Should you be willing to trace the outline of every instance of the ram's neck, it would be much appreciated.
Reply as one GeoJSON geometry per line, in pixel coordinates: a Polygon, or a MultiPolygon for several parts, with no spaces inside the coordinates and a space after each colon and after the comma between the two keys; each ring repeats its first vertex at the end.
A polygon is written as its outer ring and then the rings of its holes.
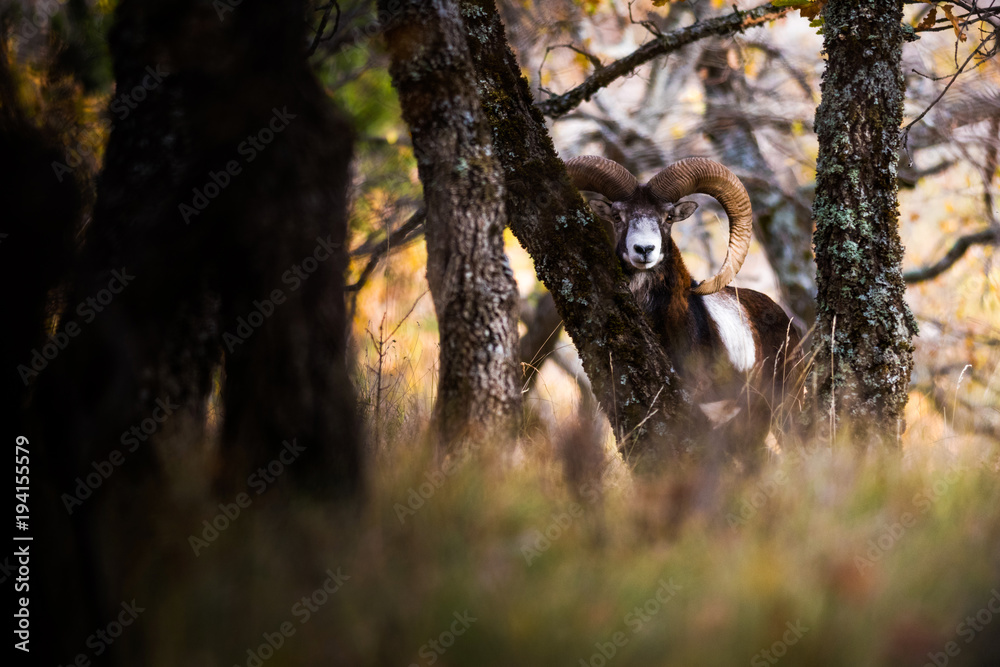
{"type": "Polygon", "coordinates": [[[691,275],[688,271],[680,252],[673,240],[668,238],[664,246],[664,259],[653,271],[633,271],[629,277],[629,287],[647,316],[657,320],[653,323],[658,332],[671,331],[682,331],[687,328],[688,314],[688,301],[691,291],[691,275]]]}

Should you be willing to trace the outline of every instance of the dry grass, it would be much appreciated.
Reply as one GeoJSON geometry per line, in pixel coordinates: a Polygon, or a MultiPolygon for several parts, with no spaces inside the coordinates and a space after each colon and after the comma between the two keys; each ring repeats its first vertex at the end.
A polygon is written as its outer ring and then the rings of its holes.
{"type": "Polygon", "coordinates": [[[367,501],[350,510],[314,505],[284,497],[280,484],[256,501],[197,561],[184,585],[163,593],[144,621],[162,649],[150,664],[225,664],[256,665],[250,655],[287,621],[295,632],[262,664],[427,665],[772,665],[762,651],[788,665],[923,665],[939,652],[953,664],[993,665],[1000,654],[1000,614],[987,610],[1000,578],[1000,460],[997,447],[966,437],[926,446],[908,442],[904,454],[857,455],[850,443],[776,454],[753,476],[725,472],[710,503],[701,498],[700,471],[689,468],[637,480],[603,446],[606,433],[587,422],[568,422],[545,439],[483,446],[475,456],[442,465],[418,438],[425,416],[397,422],[395,438],[373,464],[367,501]],[[349,578],[307,617],[298,602],[339,570],[349,578]],[[977,632],[963,620],[978,613],[991,619],[977,632]],[[961,652],[955,658],[944,654],[949,641],[961,652]],[[453,624],[464,633],[449,638],[453,624]]]}

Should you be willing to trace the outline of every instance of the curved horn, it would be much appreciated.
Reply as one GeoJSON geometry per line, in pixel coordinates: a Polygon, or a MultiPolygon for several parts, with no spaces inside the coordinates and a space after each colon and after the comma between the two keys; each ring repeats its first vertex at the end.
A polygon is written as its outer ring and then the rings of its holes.
{"type": "Polygon", "coordinates": [[[730,229],[730,237],[726,257],[717,275],[697,285],[692,291],[702,295],[718,292],[731,282],[741,267],[748,252],[752,227],[752,215],[750,198],[744,186],[732,171],[716,161],[706,158],[686,158],[663,169],[649,181],[648,186],[654,195],[670,202],[676,202],[683,197],[696,193],[707,194],[719,201],[728,216],[730,229]]]}
{"type": "Polygon", "coordinates": [[[622,201],[632,195],[638,187],[637,179],[626,169],[621,165],[611,160],[596,156],[579,156],[566,161],[566,167],[573,184],[577,189],[598,192],[613,201],[622,201]]]}

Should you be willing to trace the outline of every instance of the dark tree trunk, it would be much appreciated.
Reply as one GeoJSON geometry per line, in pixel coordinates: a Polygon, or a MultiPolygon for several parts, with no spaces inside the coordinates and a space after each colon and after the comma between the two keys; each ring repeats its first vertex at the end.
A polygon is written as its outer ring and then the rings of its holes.
{"type": "Polygon", "coordinates": [[[730,67],[728,60],[728,48],[716,43],[703,50],[699,64],[706,95],[705,132],[715,148],[721,161],[736,172],[744,183],[751,198],[754,214],[754,230],[778,278],[783,300],[807,329],[814,322],[816,283],[812,247],[813,220],[808,202],[800,201],[794,193],[786,194],[777,183],[777,178],[760,149],[751,123],[740,111],[746,86],[742,69],[730,67]]]}
{"type": "MultiPolygon", "coordinates": [[[[31,655],[41,664],[58,664],[53,646],[64,646],[63,637],[83,638],[95,628],[96,606],[87,603],[99,594],[98,583],[90,576],[94,571],[76,545],[65,509],[58,501],[59,485],[55,482],[58,461],[48,454],[28,411],[36,385],[38,358],[48,363],[64,337],[46,337],[46,325],[57,312],[60,292],[73,261],[73,237],[81,220],[82,196],[72,175],[57,179],[51,164],[66,160],[56,138],[36,128],[19,102],[18,87],[9,64],[4,43],[0,42],[0,180],[3,185],[3,217],[0,229],[0,284],[4,289],[4,340],[0,353],[3,363],[3,431],[12,449],[15,443],[27,451],[28,531],[17,535],[32,540],[13,542],[13,549],[28,548],[30,565],[37,570],[24,592],[30,595],[31,655]],[[59,627],[60,633],[52,641],[42,641],[39,629],[59,627]],[[64,613],[67,603],[75,606],[73,614],[64,613]],[[57,576],[67,570],[73,574],[64,578],[57,576]]],[[[6,576],[5,585],[14,588],[17,570],[6,576]]],[[[6,562],[18,566],[16,557],[6,562]]]]}
{"type": "Polygon", "coordinates": [[[493,134],[493,143],[506,175],[508,225],[535,261],[537,275],[551,293],[566,329],[575,344],[603,409],[608,415],[627,461],[635,461],[641,456],[648,461],[679,453],[696,444],[695,414],[674,369],[627,288],[605,232],[570,181],[505,37],[504,27],[491,0],[462,3],[467,42],[472,55],[479,95],[493,134]]]}
{"type": "Polygon", "coordinates": [[[820,424],[847,425],[859,443],[894,442],[902,427],[912,360],[912,339],[918,327],[904,299],[905,289],[901,268],[903,250],[897,230],[898,210],[896,169],[903,107],[904,83],[900,63],[903,40],[902,0],[877,0],[861,3],[850,0],[830,0],[824,7],[824,40],[828,61],[822,84],[822,101],[815,115],[819,146],[816,199],[814,205],[818,293],[818,315],[811,383],[813,419],[820,424]]]}
{"type": "Polygon", "coordinates": [[[503,232],[506,222],[503,179],[476,91],[475,80],[457,1],[443,0],[432,2],[409,2],[393,13],[394,2],[380,2],[380,8],[389,18],[384,31],[392,61],[390,71],[401,102],[404,118],[410,127],[424,193],[426,211],[427,275],[437,314],[440,337],[440,367],[435,420],[436,435],[441,445],[452,447],[467,439],[484,440],[493,435],[513,435],[520,416],[520,395],[517,323],[518,290],[503,250],[503,232]]]}
{"type": "MultiPolygon", "coordinates": [[[[345,266],[346,200],[351,143],[348,125],[333,113],[302,52],[305,10],[303,3],[244,3],[221,18],[211,3],[124,0],[118,7],[111,42],[118,91],[144,90],[146,95],[125,113],[117,113],[98,185],[98,200],[60,328],[74,321],[82,330],[39,377],[34,410],[54,473],[62,533],[74,536],[65,553],[53,553],[44,579],[62,614],[86,616],[85,630],[106,626],[121,602],[134,599],[152,615],[163,613],[152,604],[178,585],[195,560],[187,538],[216,504],[248,489],[248,474],[276,460],[293,439],[300,453],[272,483],[289,491],[336,495],[355,494],[360,482],[360,440],[347,364],[343,272],[345,266]],[[97,490],[67,511],[64,497],[116,451],[125,460],[97,490]],[[106,291],[111,300],[86,316],[76,306],[106,291]],[[222,383],[221,414],[211,419],[208,407],[217,377],[222,383]],[[64,596],[80,580],[104,595],[64,596]],[[156,418],[154,432],[131,430],[156,418]]],[[[157,627],[153,619],[130,628],[110,649],[122,664],[141,664],[148,640],[143,629],[157,627]]],[[[53,664],[71,660],[87,637],[69,633],[45,648],[53,664]]]]}

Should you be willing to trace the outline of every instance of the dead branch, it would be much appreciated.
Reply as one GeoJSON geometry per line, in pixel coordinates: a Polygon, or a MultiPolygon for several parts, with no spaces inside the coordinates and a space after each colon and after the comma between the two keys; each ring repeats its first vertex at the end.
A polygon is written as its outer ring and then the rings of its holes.
{"type": "Polygon", "coordinates": [[[945,256],[933,265],[904,273],[904,279],[907,284],[913,284],[933,279],[953,266],[965,253],[971,247],[977,245],[997,245],[1000,241],[1000,233],[994,229],[988,229],[959,237],[945,256]]]}
{"type": "Polygon", "coordinates": [[[726,36],[783,17],[796,7],[776,7],[769,3],[750,10],[732,13],[725,16],[698,22],[690,26],[662,34],[628,55],[596,71],[581,84],[567,92],[537,103],[536,107],[545,115],[554,118],[561,117],[581,103],[590,99],[596,92],[654,58],[676,51],[689,44],[710,36],[726,36]]]}
{"type": "MultiPolygon", "coordinates": [[[[344,288],[349,292],[356,292],[363,288],[371,274],[377,266],[380,260],[392,251],[416,239],[423,230],[423,226],[425,219],[425,211],[422,207],[416,212],[398,229],[371,250],[371,255],[368,262],[356,282],[344,288]]],[[[367,254],[363,252],[356,252],[351,254],[357,256],[367,254]]]]}

